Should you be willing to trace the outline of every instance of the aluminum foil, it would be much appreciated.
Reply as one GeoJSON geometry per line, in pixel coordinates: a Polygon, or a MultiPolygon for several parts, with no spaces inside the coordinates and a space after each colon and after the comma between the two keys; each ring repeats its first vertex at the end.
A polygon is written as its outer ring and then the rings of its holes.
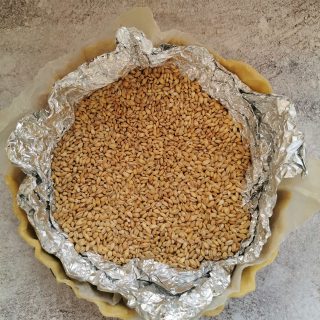
{"type": "Polygon", "coordinates": [[[116,32],[117,47],[114,52],[106,53],[83,65],[55,83],[46,108],[41,111],[25,117],[20,121],[8,139],[7,151],[10,161],[20,167],[27,175],[20,187],[17,197],[19,205],[26,211],[29,220],[35,229],[43,248],[60,259],[68,276],[97,286],[98,290],[119,293],[124,296],[129,306],[136,309],[144,319],[159,319],[174,320],[196,318],[229,286],[233,268],[242,263],[253,263],[258,257],[270,234],[269,220],[275,204],[277,187],[281,180],[305,172],[304,155],[304,146],[302,134],[297,130],[294,121],[296,116],[294,106],[286,97],[275,95],[265,95],[254,92],[215,60],[206,49],[198,46],[181,46],[163,45],[157,48],[139,31],[133,28],[121,28],[116,32]],[[161,65],[169,59],[174,62],[182,72],[192,79],[197,79],[204,91],[224,105],[235,119],[243,124],[243,134],[250,143],[252,158],[252,166],[247,174],[247,186],[244,192],[244,205],[248,206],[251,213],[250,238],[243,242],[240,250],[234,257],[216,262],[204,262],[198,270],[192,271],[179,270],[152,260],[144,260],[134,259],[122,267],[104,260],[100,256],[91,252],[81,255],[76,252],[73,245],[54,220],[52,215],[54,208],[53,184],[51,178],[51,159],[53,148],[74,122],[74,107],[80,100],[94,91],[115,81],[136,67],[143,68],[161,65]]]}

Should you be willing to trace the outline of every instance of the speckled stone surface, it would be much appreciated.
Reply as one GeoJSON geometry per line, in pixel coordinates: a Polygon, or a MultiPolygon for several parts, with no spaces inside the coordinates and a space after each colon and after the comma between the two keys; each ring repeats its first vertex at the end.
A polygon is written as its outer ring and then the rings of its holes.
{"type": "MultiPolygon", "coordinates": [[[[202,42],[208,44],[225,57],[244,60],[253,66],[269,79],[276,93],[288,95],[295,101],[299,117],[299,126],[306,136],[309,154],[320,159],[320,35],[320,0],[240,1],[236,0],[214,1],[109,1],[71,0],[67,1],[31,0],[1,0],[0,5],[0,109],[8,106],[13,98],[26,87],[42,66],[75,48],[92,37],[102,33],[105,26],[120,13],[135,5],[150,5],[162,30],[174,28],[198,35],[202,42]]],[[[311,320],[320,318],[320,215],[316,215],[298,230],[292,233],[282,245],[280,253],[275,262],[258,273],[256,291],[241,299],[230,300],[222,314],[216,318],[222,320],[311,320]]],[[[1,176],[0,181],[0,320],[43,320],[103,319],[97,308],[88,302],[76,298],[69,287],[57,284],[50,271],[34,258],[33,251],[16,233],[17,221],[12,212],[10,195],[1,176]]]]}

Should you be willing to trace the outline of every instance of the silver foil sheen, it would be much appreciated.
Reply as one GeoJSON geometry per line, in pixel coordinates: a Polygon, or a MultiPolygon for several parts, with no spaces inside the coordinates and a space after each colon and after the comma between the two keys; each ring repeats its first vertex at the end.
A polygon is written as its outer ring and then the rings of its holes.
{"type": "Polygon", "coordinates": [[[197,318],[229,285],[234,267],[244,263],[253,263],[258,257],[270,234],[269,220],[276,202],[277,187],[281,180],[305,172],[303,135],[296,129],[294,121],[296,116],[293,104],[283,96],[261,94],[254,92],[234,75],[219,64],[206,49],[198,46],[181,46],[163,45],[157,48],[138,29],[122,27],[116,32],[117,47],[114,52],[106,53],[83,65],[55,83],[46,108],[23,118],[8,138],[7,151],[10,161],[21,168],[27,175],[20,187],[17,197],[19,205],[26,211],[29,220],[35,230],[43,248],[60,259],[68,276],[81,281],[86,281],[96,286],[98,290],[119,293],[127,299],[128,306],[134,308],[146,319],[160,319],[173,320],[197,318]],[[250,238],[242,243],[241,250],[233,257],[219,262],[204,262],[198,270],[194,271],[179,270],[153,260],[144,260],[134,259],[122,267],[104,260],[100,256],[90,252],[81,255],[76,252],[73,245],[54,220],[52,214],[54,210],[53,184],[51,178],[51,163],[52,151],[57,143],[74,122],[74,107],[80,100],[94,91],[115,81],[135,68],[155,67],[162,64],[170,58],[182,72],[200,83],[204,91],[224,105],[235,119],[243,124],[243,134],[250,143],[252,158],[252,166],[247,174],[247,187],[244,193],[244,205],[247,205],[251,213],[250,238]]]}

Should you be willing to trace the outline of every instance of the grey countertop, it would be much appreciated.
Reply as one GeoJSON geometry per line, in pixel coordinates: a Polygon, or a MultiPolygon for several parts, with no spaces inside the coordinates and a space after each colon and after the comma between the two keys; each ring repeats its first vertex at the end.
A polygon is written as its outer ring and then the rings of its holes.
{"type": "MultiPolygon", "coordinates": [[[[26,87],[42,66],[102,32],[105,26],[120,13],[135,5],[150,5],[161,30],[176,28],[199,36],[200,41],[212,47],[224,57],[238,59],[248,62],[269,79],[276,93],[288,95],[295,101],[299,118],[299,127],[305,133],[309,155],[320,159],[320,0],[291,0],[269,1],[255,0],[195,1],[106,1],[72,0],[64,2],[57,0],[2,0],[0,4],[0,109],[8,106],[13,98],[26,87]]],[[[224,312],[216,319],[251,320],[311,320],[320,318],[320,215],[318,214],[289,236],[281,247],[280,253],[275,262],[258,273],[256,291],[241,299],[229,300],[224,312]]],[[[103,319],[96,306],[86,301],[77,299],[69,287],[57,284],[50,271],[34,258],[33,250],[16,234],[18,224],[11,208],[11,198],[2,178],[0,176],[0,320],[37,320],[44,319],[57,320],[88,319],[92,320],[103,319]]]]}

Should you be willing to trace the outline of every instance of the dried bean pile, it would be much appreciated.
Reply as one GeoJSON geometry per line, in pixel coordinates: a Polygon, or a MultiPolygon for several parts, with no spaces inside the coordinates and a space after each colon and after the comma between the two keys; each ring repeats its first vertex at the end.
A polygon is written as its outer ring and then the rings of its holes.
{"type": "Polygon", "coordinates": [[[250,218],[249,212],[243,207],[241,193],[245,185],[245,175],[250,163],[250,150],[240,133],[240,125],[234,121],[223,106],[203,92],[198,83],[181,74],[172,63],[159,67],[133,71],[118,81],[96,91],[77,105],[75,109],[75,122],[59,142],[54,151],[52,161],[52,176],[54,184],[56,209],[54,217],[80,253],[91,251],[101,254],[107,260],[122,264],[133,258],[151,258],[169,265],[186,269],[198,268],[202,260],[219,260],[234,255],[239,249],[241,241],[248,237],[250,218]]]}

